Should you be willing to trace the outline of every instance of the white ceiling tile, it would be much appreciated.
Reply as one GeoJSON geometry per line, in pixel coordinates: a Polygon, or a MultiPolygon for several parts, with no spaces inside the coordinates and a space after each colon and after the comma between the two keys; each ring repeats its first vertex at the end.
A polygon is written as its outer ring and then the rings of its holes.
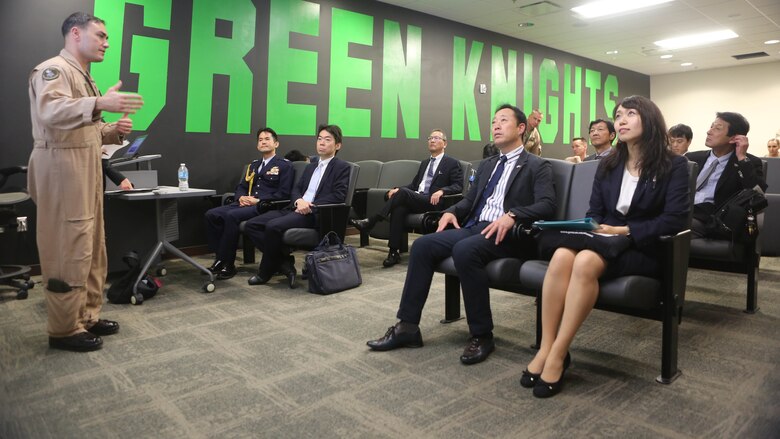
{"type": "Polygon", "coordinates": [[[765,46],[762,41],[780,37],[780,0],[736,0],[680,0],[632,14],[595,20],[584,21],[571,12],[570,8],[582,4],[584,0],[551,0],[562,9],[551,14],[529,17],[519,12],[519,8],[539,0],[382,0],[386,3],[404,7],[570,53],[650,75],[685,71],[678,65],[683,61],[693,62],[696,69],[724,67],[779,60],[780,46],[765,46]],[[704,47],[668,52],[675,55],[670,62],[659,58],[662,53],[652,42],[684,34],[716,30],[722,27],[732,27],[741,37],[704,47]],[[739,61],[733,59],[731,55],[766,50],[771,56],[763,59],[739,61]],[[517,23],[532,21],[535,25],[530,28],[518,28],[517,23]],[[606,55],[606,50],[619,50],[618,56],[606,55]]]}

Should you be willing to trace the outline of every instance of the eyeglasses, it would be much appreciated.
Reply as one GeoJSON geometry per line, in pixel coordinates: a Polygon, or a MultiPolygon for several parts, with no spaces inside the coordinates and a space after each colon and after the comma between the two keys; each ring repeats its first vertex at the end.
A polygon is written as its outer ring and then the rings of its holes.
{"type": "Polygon", "coordinates": [[[426,139],[429,141],[436,140],[446,140],[442,137],[438,136],[430,136],[426,139]]]}

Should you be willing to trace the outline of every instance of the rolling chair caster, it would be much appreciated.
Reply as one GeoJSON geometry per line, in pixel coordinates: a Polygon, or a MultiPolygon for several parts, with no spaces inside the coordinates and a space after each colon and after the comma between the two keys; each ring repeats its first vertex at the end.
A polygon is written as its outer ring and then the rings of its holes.
{"type": "Polygon", "coordinates": [[[131,296],[130,299],[131,304],[136,305],[140,305],[143,303],[144,299],[143,295],[140,293],[136,293],[136,294],[131,296]]]}

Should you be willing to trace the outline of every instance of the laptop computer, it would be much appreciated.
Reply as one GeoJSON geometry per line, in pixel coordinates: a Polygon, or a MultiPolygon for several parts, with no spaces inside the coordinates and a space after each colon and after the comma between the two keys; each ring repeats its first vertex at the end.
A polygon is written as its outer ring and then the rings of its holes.
{"type": "Polygon", "coordinates": [[[157,170],[138,170],[136,171],[124,171],[123,175],[132,182],[135,188],[128,190],[123,190],[113,183],[110,179],[106,178],[105,194],[141,192],[148,192],[159,188],[158,187],[157,170]]]}
{"type": "Polygon", "coordinates": [[[146,139],[148,135],[143,135],[135,138],[123,155],[123,156],[114,159],[110,159],[109,162],[111,165],[131,160],[139,156],[138,152],[142,144],[146,139]]]}

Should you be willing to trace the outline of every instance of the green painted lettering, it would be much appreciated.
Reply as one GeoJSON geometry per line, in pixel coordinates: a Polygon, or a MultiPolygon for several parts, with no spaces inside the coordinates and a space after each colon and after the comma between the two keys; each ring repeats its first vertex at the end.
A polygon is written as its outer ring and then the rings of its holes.
{"type": "MultiPolygon", "coordinates": [[[[135,35],[131,39],[130,56],[130,72],[138,75],[138,93],[144,97],[144,107],[132,116],[134,129],[142,131],[146,130],[166,104],[169,42],[161,39],[135,35]]],[[[122,56],[122,48],[125,6],[129,3],[144,6],[143,26],[170,31],[171,13],[171,0],[96,0],[94,14],[106,21],[107,32],[113,42],[120,44],[112,44],[102,63],[93,63],[91,73],[99,88],[104,91],[115,84],[120,78],[120,68],[122,56]]],[[[106,121],[116,121],[122,115],[106,113],[106,121]]]]}
{"type": "Polygon", "coordinates": [[[252,73],[243,59],[253,46],[255,38],[255,24],[256,10],[251,0],[194,0],[192,24],[186,117],[186,132],[210,132],[213,94],[213,75],[227,75],[230,79],[227,118],[227,133],[245,134],[251,132],[251,106],[253,78],[252,73]],[[215,35],[216,24],[218,19],[232,22],[232,34],[230,38],[215,35]]]}
{"type": "Polygon", "coordinates": [[[575,67],[573,78],[570,64],[564,64],[564,82],[565,86],[563,94],[563,134],[562,143],[569,144],[572,137],[579,137],[581,132],[582,104],[582,71],[581,67],[575,67]],[[574,126],[573,133],[571,129],[572,125],[574,126]]]}
{"type": "MultiPolygon", "coordinates": [[[[507,103],[516,105],[517,99],[517,52],[514,50],[508,50],[507,65],[504,64],[503,51],[501,47],[497,46],[492,46],[491,81],[491,111],[501,105],[507,103]]],[[[488,136],[492,139],[492,133],[488,136]]]]}
{"type": "Polygon", "coordinates": [[[385,19],[384,24],[383,73],[382,96],[382,117],[381,138],[396,138],[398,129],[398,113],[400,109],[406,138],[418,138],[420,121],[421,58],[421,31],[419,27],[408,25],[406,31],[406,54],[404,54],[404,46],[399,23],[385,19]]]}
{"type": "Polygon", "coordinates": [[[454,37],[453,64],[453,90],[452,113],[452,140],[464,140],[465,130],[464,124],[468,123],[469,141],[481,141],[478,115],[475,98],[475,84],[484,43],[476,41],[472,42],[468,60],[466,60],[466,40],[461,37],[454,37]]]}
{"type": "Polygon", "coordinates": [[[530,114],[534,108],[533,103],[533,96],[534,84],[533,80],[534,76],[533,63],[533,55],[526,53],[524,56],[523,90],[523,103],[522,107],[526,116],[530,114]]]}
{"type": "Polygon", "coordinates": [[[291,32],[314,36],[319,36],[319,4],[296,0],[272,0],[270,11],[267,102],[267,124],[280,134],[297,135],[313,135],[316,128],[316,105],[311,105],[288,102],[288,83],[317,84],[317,73],[318,53],[289,47],[289,36],[291,32]]]}
{"type": "Polygon", "coordinates": [[[371,60],[353,58],[349,56],[349,49],[350,43],[373,45],[373,17],[367,15],[336,8],[332,10],[329,110],[329,122],[340,125],[345,136],[360,137],[369,137],[371,133],[371,109],[347,108],[347,96],[349,88],[371,90],[372,83],[371,70],[372,64],[371,60]]]}
{"type": "Polygon", "coordinates": [[[543,143],[556,143],[559,124],[559,98],[551,93],[559,91],[559,72],[555,61],[550,59],[545,58],[541,63],[539,77],[540,77],[539,90],[539,108],[543,115],[545,115],[544,122],[538,127],[543,143]]]}
{"type": "Polygon", "coordinates": [[[597,71],[586,69],[585,74],[585,85],[589,90],[589,118],[588,122],[592,121],[598,118],[597,107],[597,93],[601,88],[601,73],[597,71]]]}
{"type": "Polygon", "coordinates": [[[604,108],[607,115],[612,116],[614,111],[614,109],[617,104],[616,98],[619,96],[619,86],[617,77],[611,74],[609,74],[606,79],[604,85],[604,108]]]}

